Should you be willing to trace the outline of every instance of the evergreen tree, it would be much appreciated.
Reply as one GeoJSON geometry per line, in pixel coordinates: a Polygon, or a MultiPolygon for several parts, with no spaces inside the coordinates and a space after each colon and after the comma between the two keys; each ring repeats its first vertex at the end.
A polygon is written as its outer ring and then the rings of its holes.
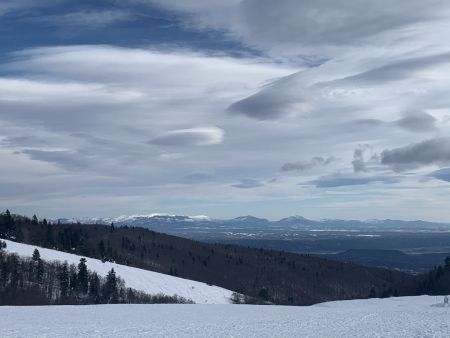
{"type": "Polygon", "coordinates": [[[79,263],[78,265],[77,286],[77,291],[78,291],[83,294],[87,294],[88,292],[88,272],[86,264],[86,260],[85,258],[81,258],[79,263]]]}
{"type": "Polygon", "coordinates": [[[68,265],[66,261],[61,267],[59,272],[58,277],[60,285],[61,296],[65,298],[68,294],[69,288],[69,274],[68,265]]]}
{"type": "Polygon", "coordinates": [[[32,257],[33,261],[37,262],[38,261],[42,258],[40,258],[40,253],[38,249],[36,247],[33,252],[32,257]]]}
{"type": "Polygon", "coordinates": [[[117,303],[118,301],[118,293],[117,278],[114,269],[111,269],[108,273],[105,284],[104,285],[102,294],[104,299],[106,303],[117,303]]]}
{"type": "Polygon", "coordinates": [[[89,279],[89,296],[91,300],[95,303],[100,303],[101,298],[100,295],[100,279],[96,272],[93,272],[89,279]]]}
{"type": "Polygon", "coordinates": [[[46,241],[47,245],[52,246],[54,245],[53,232],[52,226],[50,223],[47,225],[46,236],[46,241]]]}
{"type": "Polygon", "coordinates": [[[0,215],[0,236],[5,237],[10,237],[14,235],[15,235],[15,223],[13,218],[11,215],[9,210],[5,210],[7,211],[5,213],[0,215]]]}
{"type": "Polygon", "coordinates": [[[38,219],[36,215],[33,215],[31,223],[34,225],[37,225],[38,223],[38,219]]]}
{"type": "Polygon", "coordinates": [[[77,270],[75,266],[74,265],[70,265],[69,268],[69,292],[75,292],[77,289],[77,280],[78,282],[77,274],[77,270]]]}
{"type": "Polygon", "coordinates": [[[34,270],[35,280],[37,283],[41,283],[43,279],[44,272],[44,268],[43,263],[41,259],[39,250],[37,249],[36,248],[33,252],[32,258],[34,265],[34,270]]]}
{"type": "Polygon", "coordinates": [[[106,250],[105,247],[104,241],[102,240],[101,240],[98,245],[98,248],[100,252],[101,257],[104,258],[106,250]]]}
{"type": "Polygon", "coordinates": [[[36,271],[36,281],[41,284],[44,278],[44,264],[42,260],[40,258],[37,262],[36,271]]]}

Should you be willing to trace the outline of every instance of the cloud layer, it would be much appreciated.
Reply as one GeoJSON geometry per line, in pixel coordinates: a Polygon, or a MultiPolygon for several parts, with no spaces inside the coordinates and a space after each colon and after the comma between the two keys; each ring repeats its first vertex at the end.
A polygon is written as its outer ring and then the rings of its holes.
{"type": "Polygon", "coordinates": [[[63,0],[1,2],[0,14],[6,23],[29,25],[31,31],[17,32],[17,47],[7,46],[0,59],[0,188],[0,203],[28,211],[35,207],[54,215],[71,216],[69,204],[85,215],[113,216],[119,206],[122,213],[159,212],[201,214],[224,217],[253,213],[270,218],[304,212],[307,217],[401,217],[406,215],[442,220],[450,215],[441,208],[449,193],[450,131],[450,84],[449,3],[443,0],[398,2],[355,0],[339,3],[331,0],[273,1],[266,0],[220,1],[130,0],[119,2],[97,0],[88,4],[70,5],[63,0]],[[49,34],[33,35],[32,28],[49,34]],[[431,201],[426,208],[411,208],[431,201]]]}

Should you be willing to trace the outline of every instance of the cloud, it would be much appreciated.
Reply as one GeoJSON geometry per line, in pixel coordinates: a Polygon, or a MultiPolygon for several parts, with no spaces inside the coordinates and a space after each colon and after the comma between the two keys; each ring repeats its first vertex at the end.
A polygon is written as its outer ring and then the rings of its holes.
{"type": "Polygon", "coordinates": [[[318,156],[314,157],[309,161],[307,162],[298,161],[300,162],[288,162],[284,164],[281,168],[281,171],[285,172],[292,171],[302,171],[309,170],[316,167],[321,166],[326,166],[330,164],[333,160],[336,160],[332,157],[325,158],[318,156]]]}
{"type": "Polygon", "coordinates": [[[394,122],[394,124],[402,128],[415,132],[426,132],[436,130],[436,119],[431,115],[424,112],[418,112],[406,113],[404,117],[394,122]]]}
{"type": "MultiPolygon", "coordinates": [[[[27,155],[31,158],[30,159],[39,161],[48,162],[56,165],[62,168],[72,171],[79,170],[83,169],[87,167],[89,162],[80,154],[76,152],[63,150],[56,150],[48,151],[32,149],[26,149],[20,152],[27,155]]],[[[93,157],[91,160],[95,160],[93,157]]]]}
{"type": "MultiPolygon", "coordinates": [[[[182,208],[199,208],[197,213],[218,212],[211,205],[222,205],[230,215],[244,205],[251,208],[255,201],[265,201],[264,213],[275,209],[284,214],[296,209],[300,200],[316,217],[333,217],[333,213],[351,213],[342,209],[331,211],[329,190],[316,187],[348,186],[347,197],[357,190],[364,191],[357,203],[379,202],[375,208],[358,208],[359,213],[383,214],[386,210],[401,216],[411,211],[412,189],[424,191],[435,207],[422,212],[429,216],[439,203],[445,203],[446,190],[431,180],[423,180],[423,173],[413,170],[388,188],[385,184],[397,181],[386,169],[419,168],[425,162],[448,167],[443,155],[427,160],[400,161],[394,152],[421,140],[450,133],[448,119],[449,95],[450,47],[447,37],[450,33],[448,2],[435,0],[427,3],[417,0],[396,4],[386,1],[351,0],[343,4],[327,0],[309,1],[232,0],[228,1],[129,0],[119,4],[89,3],[12,13],[5,18],[5,24],[29,25],[28,29],[15,29],[14,45],[4,46],[8,50],[33,43],[56,47],[31,48],[4,55],[0,62],[0,184],[3,188],[1,200],[16,206],[37,206],[36,196],[17,195],[13,188],[26,184],[30,191],[41,191],[39,206],[68,211],[67,205],[80,212],[115,213],[118,206],[127,210],[138,208],[175,213],[182,208]],[[71,38],[81,25],[89,26],[88,18],[96,28],[123,22],[119,36],[115,28],[103,34],[81,34],[71,38]],[[278,166],[290,159],[283,170],[301,172],[311,184],[299,186],[296,175],[281,175],[278,166]],[[318,154],[331,154],[340,160],[325,165],[313,158],[318,154]],[[130,22],[115,9],[140,10],[130,22]],[[46,24],[31,21],[31,17],[51,17],[55,22],[46,24]],[[37,34],[57,25],[59,34],[37,34]],[[376,156],[385,149],[384,166],[376,156]],[[376,194],[390,195],[389,202],[378,198],[376,194]],[[156,13],[163,20],[146,20],[156,13]],[[144,47],[126,48],[101,43],[144,47]],[[278,199],[278,209],[269,203],[278,199]],[[302,157],[292,158],[293,150],[302,157]],[[115,204],[105,208],[107,201],[115,204]]],[[[449,216],[444,209],[438,215],[449,216]]]]}
{"type": "Polygon", "coordinates": [[[363,154],[363,149],[359,148],[354,150],[353,160],[352,163],[354,172],[358,173],[359,172],[366,172],[367,170],[366,163],[365,165],[363,154]]]}
{"type": "Polygon", "coordinates": [[[344,186],[365,185],[376,183],[391,184],[399,182],[398,178],[387,176],[361,176],[338,174],[333,174],[331,175],[323,176],[309,182],[309,183],[319,188],[332,188],[344,186]]]}
{"type": "Polygon", "coordinates": [[[149,143],[156,145],[169,146],[205,146],[218,144],[222,143],[225,134],[223,130],[219,128],[215,127],[206,127],[202,128],[195,128],[176,130],[170,131],[162,134],[152,139],[149,143]]]}
{"type": "Polygon", "coordinates": [[[383,151],[381,154],[381,163],[389,166],[398,171],[402,171],[430,165],[442,165],[450,162],[450,138],[441,137],[410,144],[406,146],[383,151]]]}
{"type": "Polygon", "coordinates": [[[354,151],[353,155],[353,159],[351,162],[353,169],[353,173],[361,173],[370,171],[373,167],[375,165],[379,164],[379,155],[373,152],[373,147],[368,144],[362,144],[357,147],[354,151]],[[366,158],[369,154],[370,158],[366,160],[366,158]]]}
{"type": "Polygon", "coordinates": [[[63,27],[75,27],[79,29],[93,29],[106,27],[114,24],[131,20],[135,15],[130,12],[116,9],[117,10],[90,10],[60,14],[40,16],[32,20],[52,26],[63,27]]]}
{"type": "Polygon", "coordinates": [[[268,0],[257,0],[229,1],[225,2],[215,1],[204,3],[197,1],[190,1],[188,5],[181,1],[168,1],[155,0],[147,2],[189,14],[190,26],[200,30],[212,29],[225,31],[233,38],[238,39],[248,45],[277,55],[284,54],[296,55],[301,54],[317,55],[318,50],[325,52],[329,52],[343,46],[376,43],[381,35],[397,31],[407,33],[405,27],[435,19],[446,7],[446,2],[442,0],[434,0],[426,4],[418,0],[409,1],[407,7],[402,4],[394,4],[386,0],[376,2],[355,0],[348,1],[344,4],[328,0],[315,1],[311,0],[287,0],[275,2],[268,0]]]}
{"type": "Polygon", "coordinates": [[[31,8],[44,7],[51,5],[60,3],[66,0],[42,0],[38,1],[30,0],[2,0],[0,3],[0,16],[20,11],[26,11],[31,8]]]}
{"type": "Polygon", "coordinates": [[[232,187],[236,188],[245,189],[250,189],[264,186],[265,184],[262,182],[258,180],[252,179],[243,179],[242,178],[241,183],[232,185],[232,187]]]}

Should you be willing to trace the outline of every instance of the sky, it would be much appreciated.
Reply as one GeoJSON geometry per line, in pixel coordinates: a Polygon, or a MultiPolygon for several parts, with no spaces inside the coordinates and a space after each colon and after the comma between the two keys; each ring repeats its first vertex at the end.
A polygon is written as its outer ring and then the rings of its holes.
{"type": "Polygon", "coordinates": [[[314,219],[334,218],[355,219],[419,219],[449,222],[450,215],[450,3],[445,0],[372,0],[293,0],[0,0],[0,207],[18,213],[57,217],[103,217],[134,214],[162,213],[230,218],[248,214],[275,219],[297,214],[314,219]]]}

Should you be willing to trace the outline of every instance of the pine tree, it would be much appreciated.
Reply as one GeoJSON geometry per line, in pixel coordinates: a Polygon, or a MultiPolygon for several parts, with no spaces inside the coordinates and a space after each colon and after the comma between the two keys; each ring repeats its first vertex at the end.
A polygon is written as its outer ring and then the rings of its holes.
{"type": "Polygon", "coordinates": [[[93,272],[89,279],[89,296],[91,300],[95,303],[100,303],[100,279],[96,272],[93,272]]]}
{"type": "Polygon", "coordinates": [[[108,303],[117,303],[118,301],[118,293],[117,278],[114,269],[111,269],[108,273],[103,289],[103,296],[104,300],[108,303]]]}
{"type": "Polygon", "coordinates": [[[85,258],[81,258],[79,263],[78,265],[77,286],[77,291],[83,294],[87,294],[88,292],[88,272],[86,264],[86,260],[85,258]]]}
{"type": "Polygon", "coordinates": [[[98,245],[98,248],[100,252],[100,254],[102,258],[103,259],[105,255],[106,249],[105,250],[105,245],[103,240],[101,240],[98,245]]]}
{"type": "Polygon", "coordinates": [[[33,252],[32,258],[34,265],[34,275],[35,280],[37,283],[41,283],[43,279],[44,271],[44,265],[42,259],[41,261],[40,253],[38,249],[35,249],[33,252]]]}
{"type": "Polygon", "coordinates": [[[33,261],[37,262],[38,261],[41,259],[39,250],[36,247],[35,250],[33,252],[32,257],[33,261]]]}
{"type": "Polygon", "coordinates": [[[36,280],[38,283],[42,283],[44,278],[44,264],[42,260],[40,258],[37,262],[36,271],[36,280]]]}
{"type": "Polygon", "coordinates": [[[54,244],[53,236],[53,232],[52,225],[50,223],[47,225],[46,236],[46,244],[50,246],[53,246],[54,244]]]}
{"type": "Polygon", "coordinates": [[[58,275],[59,283],[60,283],[61,297],[65,297],[68,295],[69,285],[69,276],[68,265],[66,261],[61,267],[58,275]]]}
{"type": "Polygon", "coordinates": [[[33,215],[32,220],[32,222],[30,222],[34,225],[37,225],[38,223],[38,219],[36,215],[33,215]]]}
{"type": "Polygon", "coordinates": [[[5,214],[0,215],[0,236],[6,237],[10,237],[14,235],[15,235],[15,223],[13,218],[11,215],[9,210],[6,210],[5,214]]]}
{"type": "Polygon", "coordinates": [[[78,282],[77,274],[77,270],[75,266],[74,265],[70,265],[69,268],[69,292],[75,292],[77,289],[77,280],[78,282]]]}

